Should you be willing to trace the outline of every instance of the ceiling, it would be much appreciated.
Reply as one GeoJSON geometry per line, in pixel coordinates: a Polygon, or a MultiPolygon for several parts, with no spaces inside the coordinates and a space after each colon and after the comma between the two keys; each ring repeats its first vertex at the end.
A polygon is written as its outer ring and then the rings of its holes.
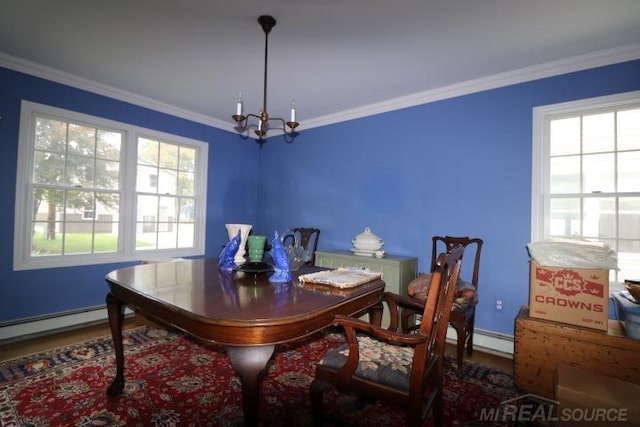
{"type": "Polygon", "coordinates": [[[256,20],[259,15],[270,14],[278,21],[269,35],[268,110],[271,116],[287,118],[290,101],[295,98],[302,131],[307,124],[335,121],[377,111],[371,106],[407,104],[398,102],[459,85],[560,61],[628,47],[633,60],[640,57],[640,0],[234,0],[120,0],[98,1],[76,0],[3,0],[0,15],[0,65],[33,69],[100,90],[116,88],[118,93],[163,106],[231,128],[231,120],[239,90],[243,93],[245,112],[258,113],[262,105],[265,36],[256,20]]]}

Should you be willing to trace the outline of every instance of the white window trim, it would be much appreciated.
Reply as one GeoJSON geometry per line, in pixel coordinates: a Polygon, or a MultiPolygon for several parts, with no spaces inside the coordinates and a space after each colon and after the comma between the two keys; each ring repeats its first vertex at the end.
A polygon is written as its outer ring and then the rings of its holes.
{"type": "Polygon", "coordinates": [[[623,106],[627,104],[636,104],[640,96],[640,90],[619,94],[592,98],[538,107],[533,108],[532,133],[532,185],[531,238],[532,242],[544,239],[549,226],[548,221],[544,215],[545,210],[548,203],[549,171],[545,158],[549,156],[549,147],[545,143],[548,139],[546,135],[549,131],[549,118],[560,113],[569,114],[573,111],[578,112],[593,108],[595,110],[623,106]]]}
{"type": "Polygon", "coordinates": [[[72,111],[22,100],[21,109],[16,184],[13,266],[14,270],[26,270],[134,261],[151,258],[170,258],[196,256],[202,256],[205,252],[208,154],[208,143],[192,139],[72,111]],[[117,253],[101,254],[88,254],[42,257],[32,257],[30,253],[31,241],[30,216],[24,214],[31,211],[29,207],[32,201],[31,180],[29,176],[33,162],[34,118],[38,115],[52,115],[79,122],[123,132],[124,138],[121,153],[122,177],[119,190],[121,203],[119,219],[119,247],[117,253]],[[121,238],[125,236],[135,236],[136,191],[135,180],[137,151],[137,137],[153,138],[186,145],[196,148],[199,152],[197,169],[195,178],[196,182],[195,194],[199,203],[199,209],[195,212],[196,226],[194,248],[151,250],[135,250],[135,239],[121,238]]]}

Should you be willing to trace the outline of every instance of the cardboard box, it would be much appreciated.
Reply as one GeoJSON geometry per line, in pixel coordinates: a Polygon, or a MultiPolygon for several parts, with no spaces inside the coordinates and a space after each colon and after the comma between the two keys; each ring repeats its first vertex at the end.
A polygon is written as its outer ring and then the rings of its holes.
{"type": "Polygon", "coordinates": [[[587,370],[559,363],[557,374],[556,395],[555,397],[558,403],[558,425],[581,426],[640,426],[640,385],[614,378],[587,370]]]}
{"type": "Polygon", "coordinates": [[[602,269],[590,269],[541,266],[533,258],[530,262],[530,285],[529,316],[606,331],[608,327],[609,278],[609,271],[602,269]]]}

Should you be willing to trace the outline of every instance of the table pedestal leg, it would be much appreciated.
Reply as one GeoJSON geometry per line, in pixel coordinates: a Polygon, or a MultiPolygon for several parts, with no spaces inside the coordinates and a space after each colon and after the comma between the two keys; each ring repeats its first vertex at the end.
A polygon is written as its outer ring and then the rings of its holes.
{"type": "Polygon", "coordinates": [[[125,382],[124,379],[124,361],[123,348],[122,327],[124,314],[122,301],[118,299],[110,293],[106,297],[106,301],[110,328],[114,347],[116,363],[116,376],[107,390],[107,395],[112,396],[118,395],[123,391],[125,382]]]}
{"type": "Polygon", "coordinates": [[[383,304],[380,302],[376,303],[376,304],[369,308],[370,323],[374,325],[381,326],[382,317],[383,311],[383,304]]]}
{"type": "Polygon", "coordinates": [[[242,389],[244,424],[246,426],[257,426],[259,419],[259,382],[261,373],[265,370],[266,366],[274,351],[275,346],[269,344],[268,346],[228,347],[227,352],[233,367],[240,377],[242,382],[242,389]]]}

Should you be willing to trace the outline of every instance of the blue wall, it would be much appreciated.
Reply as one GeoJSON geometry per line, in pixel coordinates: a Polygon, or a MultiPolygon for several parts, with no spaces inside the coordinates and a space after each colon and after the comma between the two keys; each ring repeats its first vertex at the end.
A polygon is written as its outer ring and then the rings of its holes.
{"type": "Polygon", "coordinates": [[[0,290],[0,322],[88,307],[104,304],[107,287],[104,277],[110,271],[125,264],[112,264],[13,272],[14,202],[20,104],[23,99],[111,119],[203,141],[209,142],[209,166],[207,212],[207,256],[217,256],[223,244],[228,240],[224,224],[230,222],[256,223],[256,189],[258,153],[255,142],[242,139],[231,133],[55,83],[23,74],[0,68],[0,127],[0,179],[5,189],[5,206],[0,217],[0,290]],[[237,168],[239,158],[243,167],[237,168]]]}
{"type": "Polygon", "coordinates": [[[282,143],[281,138],[273,137],[259,154],[262,177],[258,185],[261,209],[258,213],[258,226],[265,231],[282,230],[292,226],[315,226],[322,229],[319,250],[348,249],[352,238],[368,226],[385,241],[385,248],[389,253],[418,256],[420,272],[429,269],[432,234],[480,236],[484,241],[479,280],[480,301],[476,318],[478,328],[509,334],[513,333],[514,319],[521,305],[528,304],[528,258],[525,246],[531,239],[531,217],[532,108],[538,106],[640,89],[640,60],[482,92],[306,131],[290,144],[282,143]],[[495,312],[495,299],[503,300],[503,313],[495,312]]]}
{"type": "Polygon", "coordinates": [[[254,229],[269,234],[295,226],[316,226],[322,229],[319,249],[349,249],[351,239],[368,226],[384,239],[387,252],[419,256],[421,272],[428,269],[431,235],[440,234],[479,236],[485,240],[480,275],[480,303],[476,323],[478,328],[511,334],[516,311],[528,300],[528,266],[525,245],[530,241],[532,107],[640,89],[640,60],[468,95],[324,127],[305,130],[291,144],[273,136],[261,149],[254,143],[227,132],[0,68],[0,116],[0,176],[7,189],[7,206],[0,224],[0,272],[0,322],[102,304],[106,293],[105,274],[120,265],[109,265],[12,272],[13,212],[20,99],[26,99],[210,142],[208,191],[207,256],[215,256],[226,239],[225,222],[246,222],[254,224],[254,229]],[[504,311],[498,314],[493,308],[496,297],[503,300],[504,311]],[[239,157],[243,167],[236,168],[239,157]]]}

